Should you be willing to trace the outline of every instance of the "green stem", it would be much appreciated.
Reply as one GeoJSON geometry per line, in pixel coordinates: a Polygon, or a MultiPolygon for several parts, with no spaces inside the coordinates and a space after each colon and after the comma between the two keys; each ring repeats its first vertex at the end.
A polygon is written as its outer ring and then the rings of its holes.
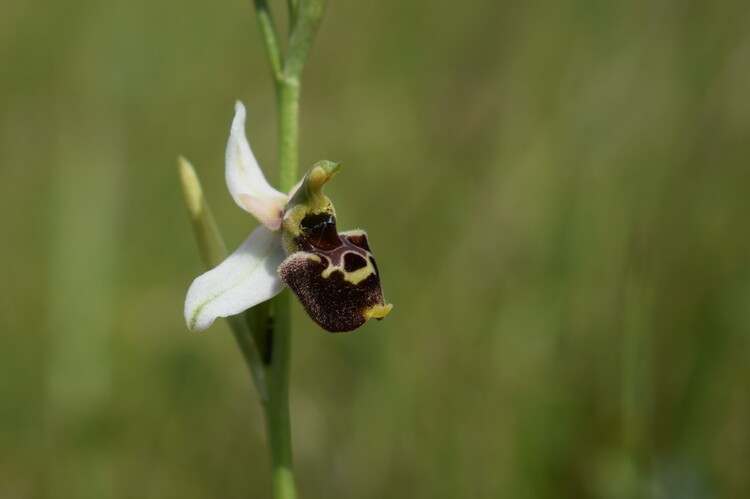
{"type": "Polygon", "coordinates": [[[296,490],[293,469],[293,461],[289,404],[289,383],[291,348],[290,299],[289,292],[285,290],[273,300],[272,304],[274,317],[274,326],[272,336],[271,362],[269,368],[269,398],[266,407],[266,426],[270,450],[272,469],[272,481],[275,499],[296,499],[296,490]]]}
{"type": "MultiPolygon", "coordinates": [[[[294,476],[288,395],[291,349],[290,299],[288,290],[273,299],[272,305],[274,321],[271,339],[271,355],[268,382],[268,403],[266,407],[266,419],[272,466],[274,497],[278,499],[292,499],[296,497],[294,476]]],[[[278,152],[279,164],[279,184],[282,191],[286,192],[292,188],[297,178],[298,142],[299,86],[296,82],[279,81],[277,85],[279,124],[279,148],[278,152]]]]}
{"type": "Polygon", "coordinates": [[[277,81],[276,87],[277,91],[277,102],[279,118],[278,125],[279,138],[278,147],[278,182],[282,192],[287,192],[294,186],[298,179],[298,153],[299,131],[299,103],[300,91],[299,80],[295,78],[285,78],[277,81]]]}
{"type": "Polygon", "coordinates": [[[227,318],[232,332],[250,371],[259,393],[259,397],[262,403],[266,403],[268,397],[266,383],[266,378],[260,354],[256,343],[249,328],[242,315],[238,315],[227,318]]]}
{"type": "MultiPolygon", "coordinates": [[[[299,110],[301,74],[323,12],[324,0],[288,0],[289,16],[291,26],[286,57],[281,56],[277,35],[266,0],[254,0],[259,19],[262,35],[271,66],[277,99],[278,123],[278,184],[282,192],[289,192],[298,180],[299,146],[299,110]]],[[[272,300],[273,323],[270,334],[270,360],[267,370],[267,401],[264,405],[272,468],[272,482],[275,499],[295,499],[297,495],[294,477],[289,406],[289,387],[291,344],[290,294],[287,290],[272,300]]]]}

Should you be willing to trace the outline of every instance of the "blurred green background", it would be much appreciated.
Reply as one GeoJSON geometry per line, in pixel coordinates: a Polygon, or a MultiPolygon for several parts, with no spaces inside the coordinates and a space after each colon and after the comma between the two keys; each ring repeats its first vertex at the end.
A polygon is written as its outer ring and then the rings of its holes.
{"type": "MultiPolygon", "coordinates": [[[[295,307],[291,406],[298,482],[302,498],[739,498],[750,496],[750,3],[743,1],[528,2],[331,1],[305,73],[301,121],[301,168],[323,158],[343,162],[343,171],[326,190],[338,209],[340,229],[367,228],[393,313],[349,335],[327,335],[295,307]]],[[[276,124],[272,84],[250,1],[73,0],[54,2],[10,0],[0,10],[0,498],[269,498],[269,467],[256,392],[226,324],[220,322],[205,334],[189,334],[181,317],[185,291],[202,267],[179,190],[175,157],[182,153],[195,164],[229,246],[236,248],[256,222],[232,203],[223,181],[223,159],[235,98],[248,106],[248,134],[260,162],[274,179],[276,124]]],[[[281,2],[273,4],[279,24],[286,25],[281,2]]]]}

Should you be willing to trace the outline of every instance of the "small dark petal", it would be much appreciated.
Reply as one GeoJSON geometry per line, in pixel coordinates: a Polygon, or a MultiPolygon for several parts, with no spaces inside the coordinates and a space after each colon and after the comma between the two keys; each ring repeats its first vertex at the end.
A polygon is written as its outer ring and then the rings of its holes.
{"type": "Polygon", "coordinates": [[[366,233],[363,231],[351,231],[341,234],[346,237],[346,240],[350,243],[367,251],[371,251],[368,242],[366,233]]]}

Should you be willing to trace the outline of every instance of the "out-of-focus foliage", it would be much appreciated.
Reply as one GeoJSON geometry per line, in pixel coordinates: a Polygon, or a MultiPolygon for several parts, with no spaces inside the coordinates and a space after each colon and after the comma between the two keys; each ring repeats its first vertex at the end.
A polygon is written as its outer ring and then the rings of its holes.
{"type": "MultiPolygon", "coordinates": [[[[341,229],[366,228],[378,260],[387,299],[396,305],[389,318],[348,335],[325,334],[296,307],[291,401],[298,482],[303,498],[398,498],[512,497],[517,498],[750,497],[750,90],[750,2],[739,1],[533,2],[331,1],[308,66],[303,87],[301,169],[322,158],[340,161],[344,167],[327,192],[337,207],[341,229]]],[[[223,182],[223,156],[235,98],[248,104],[248,134],[271,179],[275,156],[274,96],[250,1],[11,1],[0,8],[0,492],[2,498],[144,498],[269,497],[270,488],[261,414],[249,376],[225,323],[203,334],[188,334],[181,315],[185,290],[202,268],[180,195],[175,156],[183,153],[196,165],[229,246],[236,247],[255,222],[232,203],[223,182]]]]}

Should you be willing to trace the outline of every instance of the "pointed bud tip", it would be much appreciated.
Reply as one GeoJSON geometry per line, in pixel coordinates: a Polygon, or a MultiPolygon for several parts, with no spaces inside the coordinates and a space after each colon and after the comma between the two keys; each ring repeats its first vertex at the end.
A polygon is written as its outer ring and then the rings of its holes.
{"type": "Polygon", "coordinates": [[[178,155],[177,159],[178,167],[180,175],[183,180],[188,177],[192,176],[195,177],[194,169],[191,163],[182,155],[178,155]]]}
{"type": "Polygon", "coordinates": [[[203,195],[201,185],[194,168],[191,163],[182,156],[178,156],[178,168],[185,201],[191,216],[196,216],[202,211],[202,199],[203,195]]]}

